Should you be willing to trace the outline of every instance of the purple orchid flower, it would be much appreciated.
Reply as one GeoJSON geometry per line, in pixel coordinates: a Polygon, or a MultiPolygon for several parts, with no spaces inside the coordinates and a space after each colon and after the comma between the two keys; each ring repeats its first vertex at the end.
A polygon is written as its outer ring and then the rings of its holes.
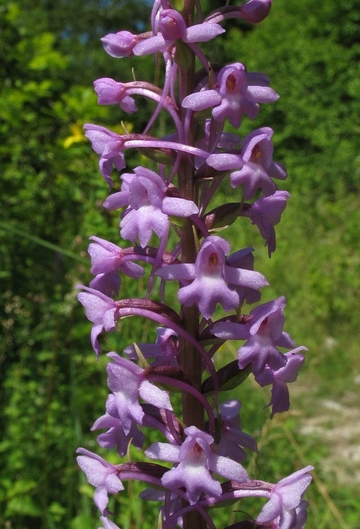
{"type": "Polygon", "coordinates": [[[109,297],[116,296],[118,298],[121,284],[121,279],[117,271],[114,270],[109,272],[98,274],[90,281],[89,287],[102,293],[109,297]]]}
{"type": "Polygon", "coordinates": [[[245,66],[240,63],[234,63],[221,69],[218,75],[216,88],[207,89],[203,89],[184,98],[182,102],[183,107],[196,111],[200,111],[208,108],[213,107],[212,115],[215,120],[222,122],[227,118],[231,124],[237,129],[240,125],[244,114],[248,116],[250,120],[254,120],[257,116],[259,111],[259,103],[275,102],[279,97],[274,90],[267,86],[250,84],[245,66]]]}
{"type": "Polygon", "coordinates": [[[287,204],[286,200],[291,196],[287,191],[276,190],[275,193],[269,196],[262,197],[252,204],[249,209],[244,208],[240,215],[249,217],[252,223],[258,227],[261,235],[265,240],[265,244],[268,248],[268,255],[271,256],[271,253],[275,251],[276,247],[276,236],[274,226],[280,222],[281,215],[283,212],[287,204]]]}
{"type": "Polygon", "coordinates": [[[163,486],[170,490],[174,490],[184,486],[190,505],[195,504],[203,493],[215,497],[220,497],[222,492],[220,483],[212,477],[211,472],[215,473],[227,478],[242,482],[249,482],[249,476],[243,467],[235,461],[217,454],[210,448],[214,441],[212,436],[200,430],[193,425],[184,430],[187,437],[181,446],[172,445],[158,442],[151,445],[145,452],[149,458],[177,463],[177,466],[166,472],[161,479],[163,486]]]}
{"type": "Polygon", "coordinates": [[[136,257],[135,252],[129,253],[129,250],[124,250],[120,247],[108,241],[92,235],[89,240],[93,241],[88,248],[88,252],[91,258],[91,263],[92,265],[90,271],[93,274],[108,273],[114,271],[118,271],[134,279],[144,276],[144,269],[139,265],[130,261],[136,257]]]}
{"type": "Polygon", "coordinates": [[[133,49],[136,44],[139,40],[138,36],[133,34],[128,31],[119,31],[121,32],[107,34],[107,35],[100,39],[103,45],[106,52],[111,56],[115,58],[121,58],[131,56],[133,53],[133,49]]]}
{"type": "Polygon", "coordinates": [[[283,310],[286,304],[285,297],[282,296],[276,300],[264,304],[257,307],[250,312],[249,325],[250,337],[244,345],[238,350],[239,368],[244,369],[250,362],[252,365],[252,371],[257,378],[264,370],[266,365],[275,371],[285,366],[286,362],[286,357],[276,347],[291,348],[295,346],[289,335],[282,330],[284,322],[283,310]]]}
{"type": "Polygon", "coordinates": [[[258,289],[268,284],[263,275],[257,272],[237,268],[226,265],[226,255],[230,249],[230,245],[226,240],[216,236],[209,236],[204,239],[195,264],[185,263],[165,266],[155,274],[166,280],[178,280],[183,283],[191,280],[190,284],[179,289],[178,296],[180,303],[186,306],[197,304],[204,318],[209,319],[215,312],[217,303],[221,304],[225,311],[231,311],[239,305],[239,294],[234,290],[230,289],[226,283],[258,289]]]}
{"type": "Polygon", "coordinates": [[[285,365],[277,370],[273,370],[267,365],[264,370],[255,377],[257,382],[263,387],[267,385],[272,384],[271,400],[267,406],[272,406],[271,418],[277,413],[286,411],[290,408],[289,391],[286,383],[296,382],[298,373],[305,360],[305,356],[298,351],[307,350],[303,345],[297,348],[284,354],[284,357],[286,361],[285,365]]]}
{"type": "Polygon", "coordinates": [[[148,244],[153,231],[160,237],[164,236],[169,227],[169,215],[180,217],[188,217],[198,213],[198,207],[192,201],[168,195],[171,191],[162,178],[152,170],[141,167],[136,167],[133,174],[125,173],[120,176],[123,181],[121,191],[110,195],[103,205],[109,209],[127,208],[123,215],[120,225],[122,238],[135,242],[138,236],[142,248],[148,244]]]}
{"type": "Polygon", "coordinates": [[[88,250],[92,263],[91,272],[97,276],[90,282],[90,287],[101,292],[107,296],[118,296],[121,283],[118,271],[135,279],[144,276],[144,269],[138,264],[131,262],[131,259],[135,258],[136,254],[129,249],[125,250],[106,240],[94,236],[89,238],[94,242],[90,243],[88,250]]]}
{"type": "Polygon", "coordinates": [[[240,414],[241,404],[237,399],[233,399],[220,404],[221,430],[221,435],[220,440],[217,446],[217,450],[218,454],[228,457],[236,461],[241,462],[245,461],[247,457],[246,453],[242,447],[245,447],[256,452],[258,451],[256,441],[248,434],[241,430],[240,414]]]}
{"type": "Polygon", "coordinates": [[[307,503],[302,500],[303,494],[305,490],[311,482],[312,476],[308,473],[314,468],[310,465],[302,469],[281,480],[276,484],[271,493],[270,500],[264,506],[256,520],[260,524],[266,524],[272,521],[274,529],[302,529],[306,518],[306,512],[307,503]]]}
{"type": "Polygon", "coordinates": [[[100,78],[94,82],[94,89],[98,96],[98,105],[106,105],[119,104],[120,108],[127,113],[130,114],[137,111],[137,107],[133,98],[127,95],[126,90],[127,90],[125,85],[110,78],[100,78]]]}
{"type": "Polygon", "coordinates": [[[100,171],[106,181],[111,188],[113,184],[111,177],[113,166],[119,171],[125,168],[126,164],[125,163],[123,141],[122,136],[112,132],[104,127],[97,125],[87,124],[84,126],[85,132],[85,136],[91,141],[93,150],[100,155],[99,164],[100,171]]]}
{"type": "Polygon", "coordinates": [[[120,457],[124,457],[127,451],[129,443],[139,449],[143,447],[145,437],[143,433],[138,430],[138,425],[132,422],[129,431],[125,434],[122,421],[119,415],[118,410],[117,403],[115,395],[111,394],[108,397],[106,404],[106,413],[97,419],[93,425],[91,431],[99,429],[109,429],[108,431],[98,436],[97,441],[100,446],[106,448],[112,448],[116,447],[120,457]]]}
{"type": "Polygon", "coordinates": [[[168,394],[147,380],[143,369],[130,360],[122,358],[114,352],[111,352],[106,355],[114,361],[107,365],[108,379],[108,386],[114,394],[115,398],[114,403],[125,434],[128,435],[133,424],[137,424],[141,425],[144,417],[144,412],[139,402],[139,397],[144,401],[157,407],[171,411],[172,408],[168,394]]]}
{"type": "Polygon", "coordinates": [[[95,504],[103,515],[105,514],[107,505],[109,500],[108,494],[115,494],[125,489],[117,475],[117,467],[109,463],[99,456],[83,448],[79,448],[76,453],[81,454],[77,458],[78,464],[85,474],[89,483],[95,487],[94,500],[95,504]]]}
{"type": "Polygon", "coordinates": [[[253,86],[249,85],[246,73],[246,67],[240,63],[235,63],[222,69],[218,74],[219,93],[222,97],[222,103],[213,109],[212,116],[218,121],[222,121],[227,117],[230,123],[236,128],[241,125],[242,117],[245,113],[251,121],[257,117],[259,110],[259,103],[275,102],[279,97],[274,90],[268,87],[260,86],[253,86]]]}
{"type": "Polygon", "coordinates": [[[172,9],[165,9],[160,12],[159,18],[158,29],[159,33],[135,45],[132,52],[136,55],[146,55],[166,50],[173,45],[175,41],[179,39],[186,43],[208,42],[226,31],[218,24],[214,23],[208,23],[196,24],[187,28],[183,18],[179,12],[172,9]]]}
{"type": "Polygon", "coordinates": [[[271,178],[275,178],[283,180],[287,177],[286,170],[282,164],[273,161],[272,157],[273,153],[273,146],[271,140],[274,131],[268,127],[263,127],[252,132],[244,139],[241,154],[243,165],[239,171],[232,172],[230,176],[231,185],[235,188],[240,185],[244,185],[244,196],[245,200],[251,199],[259,188],[265,197],[274,194],[277,188],[271,178]]]}
{"type": "Polygon", "coordinates": [[[115,301],[104,294],[92,288],[81,285],[76,286],[86,291],[84,292],[80,292],[77,297],[80,302],[85,308],[87,317],[93,324],[91,332],[91,342],[94,350],[97,355],[101,353],[101,348],[97,338],[104,329],[109,332],[113,332],[116,327],[116,323],[118,315],[118,307],[115,301]]]}

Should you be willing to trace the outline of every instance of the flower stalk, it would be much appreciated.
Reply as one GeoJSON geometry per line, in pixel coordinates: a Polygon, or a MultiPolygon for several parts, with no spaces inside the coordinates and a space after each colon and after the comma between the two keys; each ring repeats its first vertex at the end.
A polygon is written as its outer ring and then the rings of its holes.
{"type": "Polygon", "coordinates": [[[115,58],[156,54],[164,61],[164,87],[157,87],[147,80],[125,83],[104,77],[94,82],[99,104],[116,105],[129,114],[138,111],[134,97],[150,99],[157,105],[144,132],[119,135],[99,125],[85,124],[85,133],[99,157],[99,170],[111,190],[116,179],[121,189],[110,194],[103,204],[107,209],[120,210],[120,237],[132,244],[126,248],[92,235],[89,250],[94,278],[88,286],[80,286],[78,297],[92,323],[91,342],[96,355],[101,354],[101,333],[116,332],[117,321],[130,317],[146,318],[158,325],[156,343],[133,344],[120,351],[109,352],[107,369],[109,393],[105,414],[96,420],[92,429],[106,429],[98,437],[99,446],[116,450],[121,460],[117,466],[84,448],[79,449],[78,463],[95,489],[94,500],[100,512],[103,529],[118,529],[109,509],[110,496],[123,493],[123,480],[139,480],[145,485],[141,498],[159,501],[159,529],[226,529],[230,523],[220,528],[213,521],[210,508],[236,502],[246,497],[261,497],[269,500],[252,519],[242,513],[233,529],[251,526],[258,528],[303,529],[307,515],[307,503],[302,497],[311,480],[311,465],[274,484],[251,478],[243,464],[249,451],[258,452],[256,440],[242,429],[236,390],[251,373],[260,386],[272,385],[271,415],[290,409],[288,384],[296,380],[304,359],[305,346],[297,346],[284,329],[285,297],[261,304],[261,290],[268,285],[265,277],[254,269],[253,248],[233,249],[224,234],[230,225],[249,220],[258,227],[270,254],[276,250],[275,225],[279,222],[290,193],[278,189],[275,180],[286,180],[286,167],[273,159],[272,128],[260,127],[241,139],[236,133],[244,119],[256,120],[262,104],[275,102],[279,97],[265,74],[250,72],[241,62],[220,66],[210,62],[200,45],[223,34],[222,21],[237,17],[256,25],[270,12],[271,0],[250,0],[239,7],[225,6],[203,16],[199,2],[185,0],[181,12],[166,0],[155,1],[150,21],[152,30],[136,36],[125,30],[101,38],[106,52],[115,58]],[[142,298],[124,298],[122,282],[141,278],[148,268],[150,280],[142,298]],[[228,340],[241,340],[236,360],[216,368],[214,358],[228,340]],[[164,139],[148,135],[161,112],[169,115],[173,128],[164,139]],[[149,158],[149,166],[139,165],[127,173],[126,152],[132,148],[149,158]],[[221,182],[227,183],[235,199],[213,207],[212,202],[221,182]],[[144,462],[121,462],[131,446],[143,452],[144,462]],[[178,282],[177,309],[168,302],[167,282],[178,282]],[[160,439],[147,447],[146,433],[149,428],[157,431],[160,439]],[[174,401],[181,391],[181,412],[175,412],[174,401]],[[236,130],[228,133],[227,122],[236,130]],[[233,391],[229,400],[223,398],[233,391]]]}

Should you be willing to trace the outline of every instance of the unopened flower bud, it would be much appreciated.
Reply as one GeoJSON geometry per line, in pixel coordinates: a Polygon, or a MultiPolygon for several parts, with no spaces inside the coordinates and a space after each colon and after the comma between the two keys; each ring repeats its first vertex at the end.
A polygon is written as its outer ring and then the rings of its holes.
{"type": "Polygon", "coordinates": [[[183,38],[186,34],[186,26],[183,18],[181,14],[174,10],[170,9],[166,9],[161,12],[160,19],[160,29],[164,39],[173,41],[179,39],[183,38]]]}
{"type": "Polygon", "coordinates": [[[100,39],[103,45],[106,52],[111,56],[117,58],[121,58],[129,56],[133,54],[133,49],[138,40],[136,35],[133,34],[128,31],[119,31],[121,32],[107,34],[106,36],[100,39]]]}
{"type": "Polygon", "coordinates": [[[250,1],[240,7],[241,17],[245,20],[252,23],[258,23],[267,17],[270,11],[272,3],[272,0],[248,0],[250,1]]]}

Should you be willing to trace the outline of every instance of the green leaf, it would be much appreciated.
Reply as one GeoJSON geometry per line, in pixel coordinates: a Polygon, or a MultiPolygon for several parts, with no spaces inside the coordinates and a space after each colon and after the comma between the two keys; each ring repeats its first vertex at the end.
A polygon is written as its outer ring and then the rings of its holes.
{"type": "MultiPolygon", "coordinates": [[[[223,392],[228,391],[234,389],[243,383],[248,376],[251,372],[251,363],[245,369],[239,369],[238,364],[238,360],[234,360],[228,364],[217,371],[216,373],[218,381],[219,391],[223,392]]],[[[202,385],[202,393],[205,395],[209,395],[213,393],[215,389],[214,384],[212,377],[210,377],[204,381],[202,385]]]]}
{"type": "Polygon", "coordinates": [[[20,515],[24,516],[24,515],[28,516],[35,517],[41,516],[42,512],[41,507],[37,505],[33,498],[29,496],[22,495],[11,499],[8,501],[6,509],[6,516],[20,515]]]}
{"type": "Polygon", "coordinates": [[[77,516],[70,522],[70,529],[94,529],[94,518],[91,517],[85,514],[81,514],[77,516]]]}

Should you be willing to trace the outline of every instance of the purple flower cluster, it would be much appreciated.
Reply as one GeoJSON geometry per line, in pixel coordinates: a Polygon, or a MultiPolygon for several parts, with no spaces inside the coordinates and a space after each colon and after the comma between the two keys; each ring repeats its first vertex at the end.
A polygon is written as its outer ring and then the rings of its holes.
{"type": "MultiPolygon", "coordinates": [[[[226,5],[204,16],[197,2],[191,3],[191,9],[179,12],[166,0],[155,0],[151,16],[151,31],[136,35],[124,30],[101,38],[106,53],[117,58],[156,54],[163,57],[165,86],[161,89],[146,81],[120,82],[105,77],[94,82],[99,105],[117,105],[128,114],[138,111],[134,96],[155,102],[155,110],[144,132],[120,135],[96,124],[85,124],[85,133],[99,157],[100,172],[112,191],[103,204],[106,209],[119,210],[120,238],[133,244],[122,247],[93,235],[89,248],[93,279],[88,287],[80,285],[78,298],[92,324],[91,341],[95,354],[101,354],[100,335],[104,332],[116,332],[118,321],[129,317],[146,318],[158,325],[155,343],[139,343],[135,340],[120,353],[110,351],[107,368],[109,393],[104,414],[96,420],[91,430],[106,430],[97,437],[99,446],[115,450],[121,459],[129,453],[129,444],[144,453],[144,462],[125,461],[113,464],[85,448],[78,449],[78,463],[95,489],[94,501],[101,514],[102,529],[114,529],[108,497],[124,490],[123,480],[138,479],[146,485],[140,497],[158,501],[164,529],[179,527],[186,529],[216,529],[209,512],[210,507],[234,503],[246,497],[262,497],[268,500],[254,520],[254,528],[303,529],[307,516],[307,503],[302,497],[311,480],[311,465],[274,484],[251,478],[243,466],[248,450],[258,452],[256,440],[242,429],[240,418],[241,402],[237,399],[223,400],[222,394],[240,385],[251,372],[259,386],[271,386],[271,417],[290,407],[288,384],[296,380],[304,359],[305,346],[297,346],[284,328],[285,297],[260,304],[262,288],[269,284],[263,275],[254,270],[253,248],[240,248],[231,254],[231,244],[219,234],[245,216],[257,227],[268,248],[269,257],[276,249],[275,226],[279,221],[290,193],[277,187],[276,181],[288,177],[283,165],[273,159],[272,128],[261,127],[242,138],[224,128],[228,123],[237,130],[245,119],[256,120],[262,104],[275,102],[279,97],[265,74],[249,72],[244,64],[212,65],[199,45],[223,34],[222,21],[236,17],[256,25],[270,12],[271,0],[250,0],[239,7],[226,5]],[[228,340],[240,340],[236,360],[219,368],[213,357],[228,340]],[[169,115],[173,128],[165,138],[152,137],[148,132],[161,112],[169,115]],[[123,298],[127,282],[147,275],[147,290],[137,298],[123,298]],[[223,181],[232,191],[235,201],[212,207],[214,194],[223,181]],[[125,156],[130,148],[148,158],[148,166],[139,165],[129,173],[125,156]],[[146,447],[146,430],[152,428],[162,439],[146,447]],[[179,285],[175,301],[169,283],[174,281],[179,285]]],[[[244,519],[234,526],[243,527],[244,519]]]]}

